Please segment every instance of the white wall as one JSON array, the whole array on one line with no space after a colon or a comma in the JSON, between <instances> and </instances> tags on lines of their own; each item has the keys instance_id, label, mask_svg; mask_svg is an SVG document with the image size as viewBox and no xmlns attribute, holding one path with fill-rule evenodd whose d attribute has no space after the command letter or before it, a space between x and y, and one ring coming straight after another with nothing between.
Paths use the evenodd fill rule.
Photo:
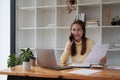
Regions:
<instances>
[{"instance_id":1,"label":"white wall","mask_svg":"<svg viewBox=\"0 0 120 80\"><path fill-rule=\"evenodd\" d=\"M9 53L10 55L10 0L0 0L0 70L6 68L7 68L7 61L6 63ZM0 75L0 80L7 80L7 76L5 75Z\"/></svg>"}]
</instances>

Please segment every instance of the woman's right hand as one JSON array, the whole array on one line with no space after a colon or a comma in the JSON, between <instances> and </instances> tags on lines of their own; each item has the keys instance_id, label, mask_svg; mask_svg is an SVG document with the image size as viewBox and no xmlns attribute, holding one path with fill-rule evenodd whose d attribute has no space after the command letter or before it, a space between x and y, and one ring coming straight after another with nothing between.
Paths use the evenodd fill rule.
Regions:
<instances>
[{"instance_id":1,"label":"woman's right hand","mask_svg":"<svg viewBox=\"0 0 120 80\"><path fill-rule=\"evenodd\" d=\"M69 38L71 36L71 32L68 33L68 40L66 44L66 49L69 50L70 50L73 43L73 39L72 42Z\"/></svg>"}]
</instances>

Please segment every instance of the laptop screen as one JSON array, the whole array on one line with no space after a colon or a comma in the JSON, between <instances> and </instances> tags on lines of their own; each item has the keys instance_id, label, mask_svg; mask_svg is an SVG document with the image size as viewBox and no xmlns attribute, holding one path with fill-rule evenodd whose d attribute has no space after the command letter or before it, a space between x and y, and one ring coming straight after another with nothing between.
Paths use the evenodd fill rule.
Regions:
<instances>
[{"instance_id":1,"label":"laptop screen","mask_svg":"<svg viewBox=\"0 0 120 80\"><path fill-rule=\"evenodd\" d=\"M52 67L56 67L57 65L57 64L54 51L53 49L36 49L37 57L38 62L37 60L38 66L50 68Z\"/></svg>"}]
</instances>

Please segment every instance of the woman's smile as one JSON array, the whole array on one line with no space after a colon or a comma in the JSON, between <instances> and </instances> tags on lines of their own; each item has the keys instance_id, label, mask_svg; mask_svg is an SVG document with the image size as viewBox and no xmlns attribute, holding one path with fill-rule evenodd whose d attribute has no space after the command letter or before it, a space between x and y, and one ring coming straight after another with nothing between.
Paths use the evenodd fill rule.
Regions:
<instances>
[{"instance_id":1,"label":"woman's smile","mask_svg":"<svg viewBox=\"0 0 120 80\"><path fill-rule=\"evenodd\" d=\"M74 37L75 41L80 41L81 40L83 35L83 31L80 25L78 24L74 24L72 28L72 33Z\"/></svg>"}]
</instances>

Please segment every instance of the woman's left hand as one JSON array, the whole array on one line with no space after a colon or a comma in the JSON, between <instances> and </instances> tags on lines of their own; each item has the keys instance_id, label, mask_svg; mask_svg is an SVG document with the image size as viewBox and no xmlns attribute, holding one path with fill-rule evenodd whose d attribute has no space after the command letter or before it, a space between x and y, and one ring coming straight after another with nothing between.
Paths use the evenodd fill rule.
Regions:
<instances>
[{"instance_id":1,"label":"woman's left hand","mask_svg":"<svg viewBox=\"0 0 120 80\"><path fill-rule=\"evenodd\" d=\"M104 57L100 59L100 63L101 65L105 65L105 64L107 61L107 59L105 55Z\"/></svg>"}]
</instances>

